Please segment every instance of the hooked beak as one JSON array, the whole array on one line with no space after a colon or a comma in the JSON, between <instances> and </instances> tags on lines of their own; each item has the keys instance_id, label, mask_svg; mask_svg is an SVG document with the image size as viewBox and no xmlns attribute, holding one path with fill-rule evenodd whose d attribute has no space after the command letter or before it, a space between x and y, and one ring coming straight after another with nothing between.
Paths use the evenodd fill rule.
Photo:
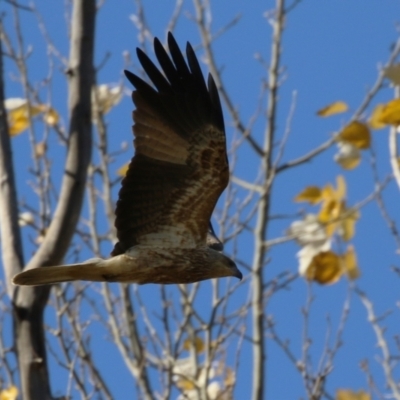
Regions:
<instances>
[{"instance_id":1,"label":"hooked beak","mask_svg":"<svg viewBox=\"0 0 400 400\"><path fill-rule=\"evenodd\" d=\"M241 281L243 279L243 275L241 271L236 267L235 272L234 270L234 274L233 276L237 278Z\"/></svg>"}]
</instances>

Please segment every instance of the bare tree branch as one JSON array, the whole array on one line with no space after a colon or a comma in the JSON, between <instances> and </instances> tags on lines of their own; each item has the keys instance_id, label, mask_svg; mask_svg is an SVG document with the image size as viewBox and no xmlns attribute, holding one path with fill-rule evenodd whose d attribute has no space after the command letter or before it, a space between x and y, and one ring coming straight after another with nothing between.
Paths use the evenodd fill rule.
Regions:
<instances>
[{"instance_id":1,"label":"bare tree branch","mask_svg":"<svg viewBox=\"0 0 400 400\"><path fill-rule=\"evenodd\" d=\"M397 383L393 375L392 360L391 353L387 342L384 336L384 329L379 324L377 316L375 314L372 302L368 298L365 293L358 289L356 289L356 292L359 296L361 301L366 309L369 323L370 323L374 331L377 341L377 345L381 350L383 358L381 361L381 363L386 381L387 386L391 389L391 394L395 400L400 400L400 388Z\"/></svg>"},{"instance_id":2,"label":"bare tree branch","mask_svg":"<svg viewBox=\"0 0 400 400\"><path fill-rule=\"evenodd\" d=\"M285 163L279 166L276 170L277 173L281 172L287 169L292 167L297 166L310 161L316 156L320 154L330 147L335 143L336 139L336 135L332 135L330 139L323 143L319 146L308 153L298 158ZM353 115L352 120L359 119L362 115L371 102L374 97L377 93L382 87L385 76L384 73L384 67L379 72L376 80L373 86L368 92L360 105ZM400 52L400 39L398 39L392 51L388 61L385 66L386 67L392 65L395 61Z\"/></svg>"},{"instance_id":3,"label":"bare tree branch","mask_svg":"<svg viewBox=\"0 0 400 400\"><path fill-rule=\"evenodd\" d=\"M252 284L252 291L253 339L253 377L252 400L260 400L264 399L266 368L266 346L264 338L265 325L264 312L264 267L266 254L267 250L264 245L266 239L268 222L268 218L270 210L270 191L275 173L273 166L273 149L276 126L276 116L279 81L279 71L281 51L281 43L284 26L284 0L276 0L276 6L274 17L271 21L273 34L271 54L271 60L269 72L269 87L267 109L267 125L264 138L263 155L261 160L262 168L265 173L264 193L262 193L258 206L256 227L254 233L255 241L255 245L252 271L253 275Z\"/></svg>"},{"instance_id":4,"label":"bare tree branch","mask_svg":"<svg viewBox=\"0 0 400 400\"><path fill-rule=\"evenodd\" d=\"M399 128L394 126L390 128L389 137L389 146L390 162L394 177L396 182L400 191L400 166L398 156L399 153L398 150L397 136ZM400 88L397 86L395 90L395 97L400 99ZM400 52L400 39L398 47Z\"/></svg>"},{"instance_id":5,"label":"bare tree branch","mask_svg":"<svg viewBox=\"0 0 400 400\"><path fill-rule=\"evenodd\" d=\"M0 41L0 221L1 239L2 257L5 273L7 291L10 298L13 298L14 288L11 283L11 280L14 275L22 270L24 264L22 243L18 221L18 202L16 190L12 153L6 112L4 106L4 85L3 70L2 41Z\"/></svg>"},{"instance_id":6,"label":"bare tree branch","mask_svg":"<svg viewBox=\"0 0 400 400\"><path fill-rule=\"evenodd\" d=\"M207 62L210 72L214 79L218 90L223 99L234 122L235 127L240 131L253 149L259 156L263 155L261 147L250 134L240 119L238 111L235 108L223 85L220 75L215 62L213 53L211 49L211 35L209 27L206 26L204 19L204 3L200 0L194 0L194 4L195 6L197 23L199 27L202 40L202 44L205 50Z\"/></svg>"},{"instance_id":7,"label":"bare tree branch","mask_svg":"<svg viewBox=\"0 0 400 400\"><path fill-rule=\"evenodd\" d=\"M96 8L95 0L76 0L74 3L70 57L68 73L69 81L69 98L70 124L67 156L64 176L58 203L50 226L42 244L27 266L28 269L57 264L61 262L67 250L74 232L80 213L86 185L87 168L91 155L91 91L94 71L93 67L94 35ZM23 396L25 400L51 399L49 380L44 340L43 319L43 312L49 293L49 287L40 287L36 288L20 287L15 292L14 300L15 334Z\"/></svg>"}]
</instances>

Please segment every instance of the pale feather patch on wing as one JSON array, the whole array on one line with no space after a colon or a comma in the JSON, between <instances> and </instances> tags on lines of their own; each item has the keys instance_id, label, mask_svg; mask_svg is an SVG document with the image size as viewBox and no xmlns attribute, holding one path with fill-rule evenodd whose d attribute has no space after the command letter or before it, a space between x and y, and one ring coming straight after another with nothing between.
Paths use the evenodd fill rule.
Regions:
<instances>
[{"instance_id":1,"label":"pale feather patch on wing","mask_svg":"<svg viewBox=\"0 0 400 400\"><path fill-rule=\"evenodd\" d=\"M133 98L137 108L133 114L134 125L133 130L135 137L135 147L137 152L146 156L163 161L167 161L180 164L184 164L188 156L188 149L189 145L187 141L178 135L159 115L140 95L138 92L133 92Z\"/></svg>"},{"instance_id":2,"label":"pale feather patch on wing","mask_svg":"<svg viewBox=\"0 0 400 400\"><path fill-rule=\"evenodd\" d=\"M156 128L163 133L164 140L168 142L172 140L182 146L187 146L187 141L181 137L172 129L169 126L160 116L159 110L155 110L153 106L149 105L141 96L139 92L135 91L133 94L133 99L137 109L133 113L133 119L135 123L140 123L143 125Z\"/></svg>"},{"instance_id":3,"label":"pale feather patch on wing","mask_svg":"<svg viewBox=\"0 0 400 400\"><path fill-rule=\"evenodd\" d=\"M156 148L156 145L159 145L159 143L149 138L136 138L135 141L135 148L138 149L138 153L142 154L146 156L157 160L171 162L171 163L180 164L184 165L186 161L186 154L182 155L178 153L174 153L173 148L168 148L164 147L160 148Z\"/></svg>"},{"instance_id":4,"label":"pale feather patch on wing","mask_svg":"<svg viewBox=\"0 0 400 400\"><path fill-rule=\"evenodd\" d=\"M195 248L197 245L197 241L191 236L187 230L187 226L181 223L177 223L177 224L173 226L167 225L159 226L156 232L149 233L140 237L140 246L143 247L172 248Z\"/></svg>"},{"instance_id":5,"label":"pale feather patch on wing","mask_svg":"<svg viewBox=\"0 0 400 400\"><path fill-rule=\"evenodd\" d=\"M185 164L188 155L187 142L183 146L180 140L174 140L174 138L170 138L169 142L165 138L165 130L161 131L148 126L146 126L137 123L134 128L135 138L134 143L136 151L139 153L158 160L172 162L178 164Z\"/></svg>"}]
</instances>

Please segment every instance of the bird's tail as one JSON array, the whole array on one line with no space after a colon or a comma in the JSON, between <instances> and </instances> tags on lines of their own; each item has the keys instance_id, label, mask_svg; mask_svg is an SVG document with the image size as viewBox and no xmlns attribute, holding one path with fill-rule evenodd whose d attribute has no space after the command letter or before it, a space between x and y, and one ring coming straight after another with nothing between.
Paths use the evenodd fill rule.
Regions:
<instances>
[{"instance_id":1,"label":"bird's tail","mask_svg":"<svg viewBox=\"0 0 400 400\"><path fill-rule=\"evenodd\" d=\"M60 266L42 267L31 269L22 272L16 275L13 279L13 284L18 285L25 285L32 286L52 284L63 282L68 282L77 280L94 281L105 281L104 275L107 273L107 267L100 267L98 261L94 260L91 262L90 260L84 263Z\"/></svg>"}]
</instances>

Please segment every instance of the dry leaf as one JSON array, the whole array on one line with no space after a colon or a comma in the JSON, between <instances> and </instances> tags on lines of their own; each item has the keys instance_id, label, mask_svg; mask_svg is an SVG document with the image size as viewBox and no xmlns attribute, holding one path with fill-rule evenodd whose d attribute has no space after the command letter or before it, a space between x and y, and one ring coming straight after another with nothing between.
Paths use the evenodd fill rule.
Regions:
<instances>
[{"instance_id":1,"label":"dry leaf","mask_svg":"<svg viewBox=\"0 0 400 400\"><path fill-rule=\"evenodd\" d=\"M120 101L122 97L123 91L123 86L121 85L117 86L109 84L102 84L92 89L92 99L91 97L92 105L92 119L95 123L97 113L105 114L109 112L111 108L117 105Z\"/></svg>"},{"instance_id":2,"label":"dry leaf","mask_svg":"<svg viewBox=\"0 0 400 400\"><path fill-rule=\"evenodd\" d=\"M321 201L321 191L319 187L315 186L308 186L300 193L295 197L294 201L299 202L304 202L302 201L308 202L311 204L316 204Z\"/></svg>"},{"instance_id":3,"label":"dry leaf","mask_svg":"<svg viewBox=\"0 0 400 400\"><path fill-rule=\"evenodd\" d=\"M339 232L341 236L344 241L348 241L354 237L355 231L355 224L356 222L359 218L359 214L358 210L352 209L346 209L344 206L342 212L340 216L340 221Z\"/></svg>"},{"instance_id":4,"label":"dry leaf","mask_svg":"<svg viewBox=\"0 0 400 400\"><path fill-rule=\"evenodd\" d=\"M349 241L354 235L356 222L359 218L359 212L354 209L346 207L345 196L346 198L346 183L342 175L337 176L337 189L335 190L331 185L327 185L323 188L321 197L324 199L318 217L320 222L325 225L326 234L330 237L337 231L344 241Z\"/></svg>"},{"instance_id":5,"label":"dry leaf","mask_svg":"<svg viewBox=\"0 0 400 400\"><path fill-rule=\"evenodd\" d=\"M308 278L308 271L314 257L320 253L323 252L329 251L331 247L331 240L327 240L322 243L311 243L303 247L296 255L299 261L299 274L304 277Z\"/></svg>"},{"instance_id":6,"label":"dry leaf","mask_svg":"<svg viewBox=\"0 0 400 400\"><path fill-rule=\"evenodd\" d=\"M350 245L349 245L346 253L342 255L342 260L344 265L344 269L347 274L347 275L350 280L354 280L358 278L360 275L360 271L358 267L356 254L355 251L354 246Z\"/></svg>"},{"instance_id":7,"label":"dry leaf","mask_svg":"<svg viewBox=\"0 0 400 400\"><path fill-rule=\"evenodd\" d=\"M196 388L195 384L192 380L183 378L181 378L176 382L176 386L183 391L187 391L192 390Z\"/></svg>"},{"instance_id":8,"label":"dry leaf","mask_svg":"<svg viewBox=\"0 0 400 400\"><path fill-rule=\"evenodd\" d=\"M304 246L311 244L315 246L320 246L324 244L328 239L325 231L325 227L319 220L317 215L311 214L307 214L303 220L298 221L294 221L291 225L288 230L288 235L293 236L296 241L299 245Z\"/></svg>"},{"instance_id":9,"label":"dry leaf","mask_svg":"<svg viewBox=\"0 0 400 400\"><path fill-rule=\"evenodd\" d=\"M338 136L337 140L352 144L354 146L360 149L366 149L370 147L371 139L370 132L366 124L358 121L354 121L349 124L342 130Z\"/></svg>"},{"instance_id":10,"label":"dry leaf","mask_svg":"<svg viewBox=\"0 0 400 400\"><path fill-rule=\"evenodd\" d=\"M338 175L336 179L337 188L335 192L334 191L334 195L337 200L341 200L345 198L347 190L346 183L344 178L342 175Z\"/></svg>"},{"instance_id":11,"label":"dry leaf","mask_svg":"<svg viewBox=\"0 0 400 400\"><path fill-rule=\"evenodd\" d=\"M44 115L44 122L47 124L51 126L53 126L58 123L59 119L59 115L56 110L55 110L52 108L48 108Z\"/></svg>"},{"instance_id":12,"label":"dry leaf","mask_svg":"<svg viewBox=\"0 0 400 400\"><path fill-rule=\"evenodd\" d=\"M398 86L400 85L400 64L396 64L386 67L384 70L384 76L389 79L392 83L393 85Z\"/></svg>"},{"instance_id":13,"label":"dry leaf","mask_svg":"<svg viewBox=\"0 0 400 400\"><path fill-rule=\"evenodd\" d=\"M309 266L305 277L309 280L313 280L321 284L332 284L338 281L343 273L340 257L331 251L325 251L327 252L322 252L316 255Z\"/></svg>"},{"instance_id":14,"label":"dry leaf","mask_svg":"<svg viewBox=\"0 0 400 400\"><path fill-rule=\"evenodd\" d=\"M336 399L334 400L371 400L371 396L366 392L362 390L355 392L351 390L342 389L338 389L336 393Z\"/></svg>"},{"instance_id":15,"label":"dry leaf","mask_svg":"<svg viewBox=\"0 0 400 400\"><path fill-rule=\"evenodd\" d=\"M118 169L117 172L116 172L118 176L125 177L126 174L129 168L129 163L127 163L125 164Z\"/></svg>"},{"instance_id":16,"label":"dry leaf","mask_svg":"<svg viewBox=\"0 0 400 400\"><path fill-rule=\"evenodd\" d=\"M29 123L28 119L21 119L17 120L13 119L14 120L10 119L9 122L9 132L10 136L15 136L21 133L29 127Z\"/></svg>"},{"instance_id":17,"label":"dry leaf","mask_svg":"<svg viewBox=\"0 0 400 400\"><path fill-rule=\"evenodd\" d=\"M322 207L318 216L321 223L325 225L326 234L330 237L332 236L338 227L339 219L340 214L344 211L344 202L342 201L331 200L329 201L325 201Z\"/></svg>"},{"instance_id":18,"label":"dry leaf","mask_svg":"<svg viewBox=\"0 0 400 400\"><path fill-rule=\"evenodd\" d=\"M327 117L336 114L345 112L348 110L348 106L345 102L341 101L337 101L317 111L317 115L323 117Z\"/></svg>"},{"instance_id":19,"label":"dry leaf","mask_svg":"<svg viewBox=\"0 0 400 400\"><path fill-rule=\"evenodd\" d=\"M359 164L361 160L360 150L356 147L349 143L339 142L338 147L339 151L335 154L334 159L343 169L350 170L356 168Z\"/></svg>"},{"instance_id":20,"label":"dry leaf","mask_svg":"<svg viewBox=\"0 0 400 400\"><path fill-rule=\"evenodd\" d=\"M26 99L18 98L10 98L5 100L4 104L8 114L9 133L12 137L21 133L29 127L29 112L31 117L35 116L42 112L42 107L29 105Z\"/></svg>"},{"instance_id":21,"label":"dry leaf","mask_svg":"<svg viewBox=\"0 0 400 400\"><path fill-rule=\"evenodd\" d=\"M380 111L379 122L386 124L397 126L400 125L400 99L394 99L383 106L382 110Z\"/></svg>"},{"instance_id":22,"label":"dry leaf","mask_svg":"<svg viewBox=\"0 0 400 400\"><path fill-rule=\"evenodd\" d=\"M4 102L5 109L10 113L17 119L24 117L27 117L28 111L28 100L21 98L7 98ZM43 112L43 104L35 105L30 104L29 107L31 116L35 116Z\"/></svg>"},{"instance_id":23,"label":"dry leaf","mask_svg":"<svg viewBox=\"0 0 400 400\"><path fill-rule=\"evenodd\" d=\"M54 123L55 119L59 120L56 111L43 104L29 104L26 99L18 98L10 98L5 100L4 104L8 114L9 132L12 137L21 133L28 128L30 123L29 116L34 117L41 113L46 112L50 113L48 117L45 116L45 122L50 124Z\"/></svg>"},{"instance_id":24,"label":"dry leaf","mask_svg":"<svg viewBox=\"0 0 400 400\"><path fill-rule=\"evenodd\" d=\"M385 105L386 104L380 103L375 106L375 107L368 122L368 123L371 128L376 130L381 129L387 126L387 124L382 122L381 123L381 118L382 110L384 109Z\"/></svg>"},{"instance_id":25,"label":"dry leaf","mask_svg":"<svg viewBox=\"0 0 400 400\"><path fill-rule=\"evenodd\" d=\"M199 354L200 354L204 351L205 347L204 341L199 337L195 337L194 339L194 343L192 340L188 339L185 340L183 344L183 349L187 350L188 352L194 345L195 351Z\"/></svg>"},{"instance_id":26,"label":"dry leaf","mask_svg":"<svg viewBox=\"0 0 400 400\"><path fill-rule=\"evenodd\" d=\"M3 390L0 391L0 400L16 400L18 396L18 390L15 386L11 386L7 389Z\"/></svg>"},{"instance_id":27,"label":"dry leaf","mask_svg":"<svg viewBox=\"0 0 400 400\"><path fill-rule=\"evenodd\" d=\"M345 209L345 204L344 199L346 195L346 184L343 176L339 175L337 178L337 189L334 189L331 184L325 186L322 191L321 197L323 198L323 202L318 217L319 217L319 221L325 225L326 232L328 236L332 236L337 228L340 221L339 217Z\"/></svg>"},{"instance_id":28,"label":"dry leaf","mask_svg":"<svg viewBox=\"0 0 400 400\"><path fill-rule=\"evenodd\" d=\"M24 213L20 213L18 217L18 223L20 227L22 227L33 224L34 222L34 217L32 213L28 212L22 212Z\"/></svg>"},{"instance_id":29,"label":"dry leaf","mask_svg":"<svg viewBox=\"0 0 400 400\"><path fill-rule=\"evenodd\" d=\"M190 357L187 358L179 359L174 363L173 369L173 373L174 377L173 378L176 383L177 387L184 391L191 390L195 388L195 367Z\"/></svg>"}]
</instances>

